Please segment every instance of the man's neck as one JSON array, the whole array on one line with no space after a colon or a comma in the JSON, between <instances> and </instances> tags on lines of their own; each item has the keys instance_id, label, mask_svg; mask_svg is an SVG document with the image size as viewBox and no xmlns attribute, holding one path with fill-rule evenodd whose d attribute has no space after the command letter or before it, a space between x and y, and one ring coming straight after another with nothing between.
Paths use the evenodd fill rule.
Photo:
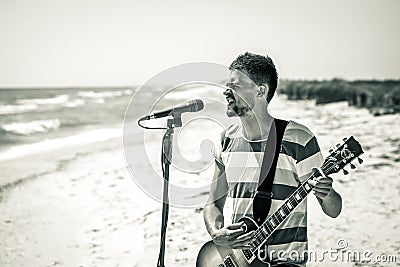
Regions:
<instances>
[{"instance_id":1,"label":"man's neck","mask_svg":"<svg viewBox=\"0 0 400 267\"><path fill-rule=\"evenodd\" d=\"M271 126L273 122L274 118L267 112L255 115L256 113L250 112L240 117L241 122L243 127L243 134L245 138L252 141L263 140L267 139L270 131Z\"/></svg>"}]
</instances>

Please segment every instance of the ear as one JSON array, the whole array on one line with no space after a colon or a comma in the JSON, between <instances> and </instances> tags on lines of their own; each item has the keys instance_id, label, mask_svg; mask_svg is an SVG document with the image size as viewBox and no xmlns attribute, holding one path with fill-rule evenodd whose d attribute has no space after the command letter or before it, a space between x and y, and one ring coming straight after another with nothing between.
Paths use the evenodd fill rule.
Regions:
<instances>
[{"instance_id":1,"label":"ear","mask_svg":"<svg viewBox=\"0 0 400 267\"><path fill-rule=\"evenodd\" d=\"M257 96L262 96L266 98L268 90L268 87L264 84L263 84L258 87L258 91Z\"/></svg>"}]
</instances>

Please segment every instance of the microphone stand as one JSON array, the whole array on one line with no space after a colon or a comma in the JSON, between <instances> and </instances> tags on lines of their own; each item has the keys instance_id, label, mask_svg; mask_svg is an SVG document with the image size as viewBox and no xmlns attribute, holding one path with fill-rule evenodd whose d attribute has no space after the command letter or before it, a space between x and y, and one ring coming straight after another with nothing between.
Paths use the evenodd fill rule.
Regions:
<instances>
[{"instance_id":1,"label":"microphone stand","mask_svg":"<svg viewBox=\"0 0 400 267\"><path fill-rule=\"evenodd\" d=\"M167 120L167 128L162 140L162 150L161 161L163 173L163 198L162 215L161 228L160 245L160 249L157 267L165 267L164 263L165 251L165 240L168 220L169 206L168 190L169 188L169 168L172 161L172 149L174 129L176 127L182 127L181 113L176 113L172 112L171 114L173 118Z\"/></svg>"}]
</instances>

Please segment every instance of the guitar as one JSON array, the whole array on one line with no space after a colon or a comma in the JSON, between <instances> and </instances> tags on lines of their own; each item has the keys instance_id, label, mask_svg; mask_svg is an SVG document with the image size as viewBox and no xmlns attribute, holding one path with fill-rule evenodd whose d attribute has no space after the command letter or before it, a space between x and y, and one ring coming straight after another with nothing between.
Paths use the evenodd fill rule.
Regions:
<instances>
[{"instance_id":1,"label":"guitar","mask_svg":"<svg viewBox=\"0 0 400 267\"><path fill-rule=\"evenodd\" d=\"M245 232L255 231L254 236L255 238L252 244L254 248L248 249L232 249L216 245L213 241L209 241L203 245L199 252L196 263L197 267L259 267L271 266L268 262L263 261L257 256L266 241L279 226L291 213L308 195L312 191L312 187L309 185L308 180L335 173L342 169L345 175L349 173L343 168L350 163L351 170L356 167L351 163L356 157L361 165L362 159L358 158L363 152L361 145L352 136L348 138L344 138L342 144L338 144L333 148L329 150L330 154L325 160L323 164L320 168L312 170L312 174L289 196L281 206L260 225L259 225L251 218L245 216L240 218L238 222L244 222Z\"/></svg>"}]
</instances>

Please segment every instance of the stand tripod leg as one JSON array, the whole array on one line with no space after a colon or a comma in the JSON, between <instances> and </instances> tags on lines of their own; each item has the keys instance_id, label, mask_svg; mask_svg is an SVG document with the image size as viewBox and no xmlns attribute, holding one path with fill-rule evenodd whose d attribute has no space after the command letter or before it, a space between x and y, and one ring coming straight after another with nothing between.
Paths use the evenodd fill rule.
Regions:
<instances>
[{"instance_id":1,"label":"stand tripod leg","mask_svg":"<svg viewBox=\"0 0 400 267\"><path fill-rule=\"evenodd\" d=\"M164 166L164 174L163 195L163 202L162 213L161 232L160 249L158 262L157 267L165 267L164 263L165 253L165 242L169 210L168 188L169 176L169 165L167 162Z\"/></svg>"},{"instance_id":2,"label":"stand tripod leg","mask_svg":"<svg viewBox=\"0 0 400 267\"><path fill-rule=\"evenodd\" d=\"M162 215L161 230L160 245L160 249L157 267L165 267L164 263L165 253L165 241L167 228L169 209L169 199L168 195L169 183L169 168L172 161L172 144L174 129L174 119L169 119L167 122L167 130L163 138L162 145L162 161L161 163L163 167L163 198Z\"/></svg>"}]
</instances>

